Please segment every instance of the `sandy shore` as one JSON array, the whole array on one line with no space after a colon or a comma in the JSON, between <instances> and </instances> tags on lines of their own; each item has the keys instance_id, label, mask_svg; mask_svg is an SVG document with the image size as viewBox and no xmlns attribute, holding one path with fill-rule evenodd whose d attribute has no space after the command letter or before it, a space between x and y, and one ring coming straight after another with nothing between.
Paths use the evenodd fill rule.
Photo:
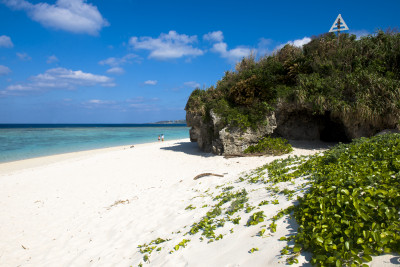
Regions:
<instances>
[{"instance_id":1,"label":"sandy shore","mask_svg":"<svg viewBox=\"0 0 400 267\"><path fill-rule=\"evenodd\" d=\"M280 252L287 243L277 240L282 236L287 236L296 229L296 223L287 218L280 220L276 233L263 237L255 236L261 227L245 227L248 214L243 213L243 219L238 226L228 222L220 230L224 238L213 243L201 242L199 233L195 235L184 235L193 223L203 217L213 203L212 197L206 196L219 193L223 184L232 184L244 172L248 172L273 160L278 157L251 157L227 159L200 151L195 143L190 143L189 139L113 148L66 154L0 164L0 266L136 266L144 260L137 246L158 238L172 239L160 245L163 250L151 253L150 266L267 266L286 265L280 257ZM321 143L295 142L293 155L311 154L325 149L328 145ZM291 203L280 197L278 205L265 206L264 210L268 218ZM251 201L259 201L269 196L266 192L254 189ZM173 247L185 238L191 240L186 247L175 251ZM393 258L387 257L375 262L375 266L390 265ZM224 177L207 176L197 180L192 179L200 173L216 173ZM298 267L307 265L308 255L301 255ZM254 253L248 251L255 246L260 250ZM252 192L252 185L245 185L247 191ZM184 209L192 204L196 209Z\"/></svg>"}]
</instances>

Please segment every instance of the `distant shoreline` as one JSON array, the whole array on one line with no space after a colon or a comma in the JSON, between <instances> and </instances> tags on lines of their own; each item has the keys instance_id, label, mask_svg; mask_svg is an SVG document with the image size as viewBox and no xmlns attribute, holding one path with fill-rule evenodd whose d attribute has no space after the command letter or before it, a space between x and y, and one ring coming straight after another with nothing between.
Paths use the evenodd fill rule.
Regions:
<instances>
[{"instance_id":1,"label":"distant shoreline","mask_svg":"<svg viewBox=\"0 0 400 267\"><path fill-rule=\"evenodd\" d=\"M183 127L188 126L184 123L160 123L156 122L154 123L138 123L116 124L111 124L113 123L108 124L100 123L102 124L92 123L0 123L0 129L15 128L66 128L70 127L73 128L96 127L160 127L164 126L173 127Z\"/></svg>"}]
</instances>

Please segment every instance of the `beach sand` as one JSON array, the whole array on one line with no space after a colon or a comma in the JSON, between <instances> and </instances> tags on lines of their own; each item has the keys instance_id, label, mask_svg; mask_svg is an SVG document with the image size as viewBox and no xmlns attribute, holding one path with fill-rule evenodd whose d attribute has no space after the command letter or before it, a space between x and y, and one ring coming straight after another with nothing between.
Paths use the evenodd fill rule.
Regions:
<instances>
[{"instance_id":1,"label":"beach sand","mask_svg":"<svg viewBox=\"0 0 400 267\"><path fill-rule=\"evenodd\" d=\"M278 221L277 232L272 234L267 229L265 237L256 236L261 226L245 227L246 222L251 213L241 213L242 219L238 226L226 221L225 226L215 231L224 235L223 239L210 243L200 241L200 233L185 236L191 225L204 216L214 203L210 194L220 192L223 185L234 184L242 173L246 173L279 157L259 157L225 158L200 151L196 144L185 139L177 140L72 153L0 164L0 266L136 266L143 261L143 255L139 251L138 246L160 237L171 240L159 245L163 250L152 252L149 266L285 266L285 258L280 258L280 251L288 244L278 239L296 231L297 226L294 220L286 217ZM322 151L330 145L318 142L292 142L294 149L293 155L306 155ZM267 216L265 224L270 225L269 219L281 209L291 205L284 196L278 196L279 204L263 206L263 210ZM270 196L263 190L253 190L254 185L242 183L248 192L252 192L253 205ZM394 265L395 255L374 258L373 266ZM310 256L305 254L299 257L300 263L293 266L307 266ZM184 239L190 239L185 248L172 249ZM202 173L212 173L224 176L206 176L196 180L192 178ZM256 247L260 250L249 254L250 249ZM191 204L195 209L184 209Z\"/></svg>"}]
</instances>

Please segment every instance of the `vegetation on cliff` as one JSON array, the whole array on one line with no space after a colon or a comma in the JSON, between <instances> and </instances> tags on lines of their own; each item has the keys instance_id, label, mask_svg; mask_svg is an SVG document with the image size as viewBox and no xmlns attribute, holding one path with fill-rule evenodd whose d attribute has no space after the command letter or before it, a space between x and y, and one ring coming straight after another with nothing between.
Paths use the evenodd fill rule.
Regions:
<instances>
[{"instance_id":1,"label":"vegetation on cliff","mask_svg":"<svg viewBox=\"0 0 400 267\"><path fill-rule=\"evenodd\" d=\"M227 71L222 79L217 82L216 86L211 86L205 90L197 89L193 91L185 107L186 111L202 115L205 120L210 119L210 109L221 116L224 125L238 126L242 128L255 127L264 121L267 114L276 107L277 103L287 103L308 111L313 114L324 114L328 112L334 116L343 120L354 118L365 121L371 125L375 125L382 117L397 121L400 116L400 33L379 31L375 34L367 36L357 40L355 35L341 34L339 44L335 34L331 33L316 37L309 43L300 48L288 44L272 55L263 57L256 62L254 55L244 59L236 65L235 71Z\"/></svg>"},{"instance_id":2,"label":"vegetation on cliff","mask_svg":"<svg viewBox=\"0 0 400 267\"><path fill-rule=\"evenodd\" d=\"M279 138L263 137L256 145L252 145L245 149L244 152L248 154L259 153L276 156L277 155L281 155L289 153L293 151L293 149L286 139L281 138L277 137Z\"/></svg>"}]
</instances>

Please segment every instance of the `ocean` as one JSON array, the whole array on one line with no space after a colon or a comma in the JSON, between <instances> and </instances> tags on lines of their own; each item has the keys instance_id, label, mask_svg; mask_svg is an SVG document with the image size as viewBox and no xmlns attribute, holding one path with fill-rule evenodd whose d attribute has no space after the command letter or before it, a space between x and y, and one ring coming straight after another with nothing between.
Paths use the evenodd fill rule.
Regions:
<instances>
[{"instance_id":1,"label":"ocean","mask_svg":"<svg viewBox=\"0 0 400 267\"><path fill-rule=\"evenodd\" d=\"M182 124L0 124L0 163L51 155L117 146L138 144L154 142L158 142L158 135L164 134L166 140L174 140L178 139L189 138L189 127Z\"/></svg>"}]
</instances>

